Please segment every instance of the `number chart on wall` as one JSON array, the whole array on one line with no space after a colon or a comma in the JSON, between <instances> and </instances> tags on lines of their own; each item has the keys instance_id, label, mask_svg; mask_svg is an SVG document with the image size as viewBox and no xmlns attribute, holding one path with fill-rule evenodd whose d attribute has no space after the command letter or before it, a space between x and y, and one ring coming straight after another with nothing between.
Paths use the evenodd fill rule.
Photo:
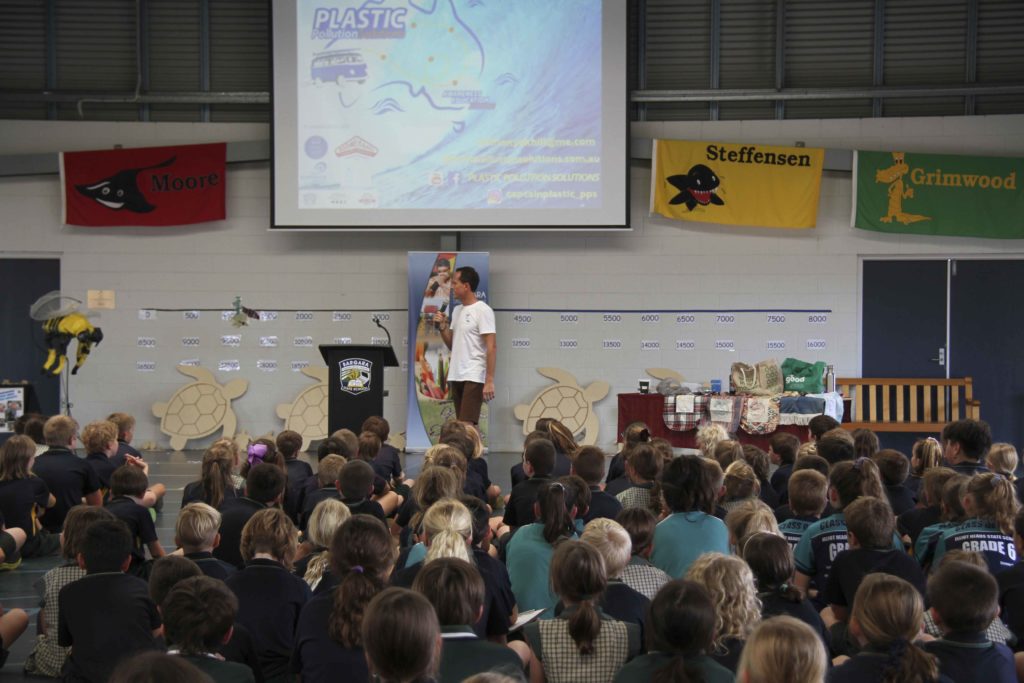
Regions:
<instances>
[{"instance_id":1,"label":"number chart on wall","mask_svg":"<svg viewBox=\"0 0 1024 683\"><path fill-rule=\"evenodd\" d=\"M831 310L631 310L627 311L498 309L501 343L513 357L508 362L516 369L556 364L568 368L593 368L592 372L613 382L613 390L623 391L629 388L617 385L616 380L635 382L636 373L647 367L671 368L683 374L688 381L702 382L727 376L730 365L735 361L752 362L773 358L781 362L786 356L804 360L834 362L836 351L830 324Z\"/></svg>"}]
</instances>

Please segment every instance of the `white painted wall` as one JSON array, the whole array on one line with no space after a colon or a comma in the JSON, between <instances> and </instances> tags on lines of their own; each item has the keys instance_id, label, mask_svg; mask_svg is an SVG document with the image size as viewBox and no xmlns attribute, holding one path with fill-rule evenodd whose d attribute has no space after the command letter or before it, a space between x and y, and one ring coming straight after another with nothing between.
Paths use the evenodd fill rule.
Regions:
<instances>
[{"instance_id":1,"label":"white painted wall","mask_svg":"<svg viewBox=\"0 0 1024 683\"><path fill-rule=\"evenodd\" d=\"M599 404L601 446L615 440L616 392L633 390L645 367L669 366L697 381L726 376L731 361L767 358L766 339L786 339L786 355L834 362L839 375L859 374L858 289L859 260L865 256L988 255L1024 254L1021 242L879 234L849 228L851 181L849 173L825 172L817 229L792 231L679 223L647 215L650 171L638 163L631 169L632 232L576 234L522 233L464 233L462 249L491 252L491 303L499 312L498 396L492 407L491 447L501 450L517 449L522 436L512 406L527 401L548 382L533 369L548 365L567 368L585 385L599 378L612 383L611 394ZM186 381L173 368L182 359L199 358L209 368L221 360L239 360L250 391L234 403L240 427L255 435L280 429L274 406L291 400L310 380L288 368L292 360L320 361L316 350L292 347L293 337L310 335L320 344L344 335L365 343L377 333L366 313L355 313L353 323L332 323L330 313L318 313L312 322L297 322L283 311L276 323L256 323L238 333L213 312L188 322L178 313L159 312L157 321L139 321L139 308L228 309L235 294L256 309L406 309L405 252L438 248L437 234L269 233L269 171L267 163L232 165L228 173L228 221L181 228L88 229L61 226L58 178L45 176L0 179L0 257L59 255L64 293L84 299L87 289L115 289L118 308L97 318L106 338L71 385L75 416L83 422L123 409L138 416L137 440L166 442L149 407ZM1024 115L1009 116L888 119L634 123L632 136L785 144L802 141L808 146L1005 155L1024 155ZM265 125L37 122L5 121L0 122L0 155L125 146L266 139ZM829 309L828 326L810 326L794 314L783 327L767 327L764 314L738 314L734 326L714 326L712 314L701 314L695 326L676 325L674 315L662 315L660 324L640 324L638 314L626 314L622 323L604 323L600 313L582 314L577 324L560 323L558 313L534 313L530 325L514 324L513 311L536 309ZM404 430L405 372L389 369L386 414L396 432ZM392 313L391 330L398 346L405 337L405 313ZM826 339L828 347L822 354L807 353L803 343L810 337ZM712 350L714 339L736 340L735 354ZM241 348L221 348L221 335L242 334ZM266 358L280 362L276 373L259 372L255 361ZM260 349L258 336L278 335L278 349ZM697 340L696 351L675 351L675 339ZM661 351L640 351L640 340L661 340ZM603 339L622 339L622 351L601 350ZM138 349L137 337L156 337L157 349ZM200 336L199 350L182 348L181 337ZM511 338L531 338L530 350L511 349ZM136 372L139 360L156 360L156 372ZM576 351L558 350L560 339L577 339ZM237 373L220 373L225 382Z\"/></svg>"}]
</instances>

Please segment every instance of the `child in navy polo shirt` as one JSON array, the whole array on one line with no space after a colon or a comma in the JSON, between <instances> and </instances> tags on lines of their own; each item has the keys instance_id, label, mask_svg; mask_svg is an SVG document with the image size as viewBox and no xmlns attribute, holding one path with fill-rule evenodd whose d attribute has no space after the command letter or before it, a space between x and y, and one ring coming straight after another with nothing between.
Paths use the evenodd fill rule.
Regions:
<instances>
[{"instance_id":1,"label":"child in navy polo shirt","mask_svg":"<svg viewBox=\"0 0 1024 683\"><path fill-rule=\"evenodd\" d=\"M898 516L915 507L916 501L913 491L904 485L909 475L910 464L906 456L902 453L893 449L882 449L872 457L878 466L888 500L894 512Z\"/></svg>"},{"instance_id":2,"label":"child in navy polo shirt","mask_svg":"<svg viewBox=\"0 0 1024 683\"><path fill-rule=\"evenodd\" d=\"M380 504L370 498L373 488L374 473L372 468L367 462L360 460L353 460L346 463L341 467L337 484L341 497L342 502L348 506L352 514L368 514L376 517L384 522L386 518L384 511Z\"/></svg>"},{"instance_id":3,"label":"child in navy polo shirt","mask_svg":"<svg viewBox=\"0 0 1024 683\"><path fill-rule=\"evenodd\" d=\"M308 525L309 518L316 505L327 498L341 500L341 494L338 489L338 483L342 469L346 463L344 458L337 455L328 455L320 461L316 476L321 487L305 495L300 518L300 527L304 532Z\"/></svg>"},{"instance_id":4,"label":"child in navy polo shirt","mask_svg":"<svg viewBox=\"0 0 1024 683\"><path fill-rule=\"evenodd\" d=\"M949 562L943 564L928 581L928 595L932 616L943 632L943 638L923 645L926 651L938 657L942 673L956 681L984 681L988 683L1014 683L1017 679L1013 653L1005 645L990 642L986 635L986 629L998 613L998 587L995 579L983 569L964 562Z\"/></svg>"},{"instance_id":5,"label":"child in navy polo shirt","mask_svg":"<svg viewBox=\"0 0 1024 683\"><path fill-rule=\"evenodd\" d=\"M221 514L205 503L193 503L184 507L179 514L175 529L175 542L184 552L184 557L196 563L204 574L223 581L236 571L236 567L213 556L213 551L220 543Z\"/></svg>"},{"instance_id":6,"label":"child in navy polo shirt","mask_svg":"<svg viewBox=\"0 0 1024 683\"><path fill-rule=\"evenodd\" d=\"M949 478L956 474L953 470L943 467L935 467L925 472L922 478L921 488L918 493L919 501L918 506L898 516L897 528L906 543L909 539L909 547L913 547L924 528L941 522L942 506L942 490Z\"/></svg>"},{"instance_id":7,"label":"child in navy polo shirt","mask_svg":"<svg viewBox=\"0 0 1024 683\"><path fill-rule=\"evenodd\" d=\"M268 683L289 681L289 665L300 611L312 595L308 585L289 571L296 553L298 531L284 512L275 508L267 508L253 515L242 530L241 553L246 562L245 569L227 578L226 583L239 599L237 619L253 636L259 653L260 663Z\"/></svg>"},{"instance_id":8,"label":"child in navy polo shirt","mask_svg":"<svg viewBox=\"0 0 1024 683\"><path fill-rule=\"evenodd\" d=\"M580 449L571 467L571 473L578 476L586 482L591 492L591 500L589 508L582 518L585 524L596 518L607 518L614 519L622 509L622 505L615 497L610 495L603 490L601 485L605 472L605 454L601 449L595 446L585 446Z\"/></svg>"},{"instance_id":9,"label":"child in navy polo shirt","mask_svg":"<svg viewBox=\"0 0 1024 683\"><path fill-rule=\"evenodd\" d=\"M505 508L503 523L513 529L532 523L536 520L534 505L538 498L538 491L549 483L555 462L555 448L550 440L539 438L532 441L526 446L523 458L524 471L529 478L513 487Z\"/></svg>"},{"instance_id":10,"label":"child in navy polo shirt","mask_svg":"<svg viewBox=\"0 0 1024 683\"><path fill-rule=\"evenodd\" d=\"M940 506L941 510L940 521L921 530L913 549L913 556L926 571L934 564L934 557L938 542L944 531L957 526L966 520L966 514L963 507L963 500L965 488L970 479L967 475L955 474L947 479L942 489Z\"/></svg>"},{"instance_id":11,"label":"child in navy polo shirt","mask_svg":"<svg viewBox=\"0 0 1024 683\"><path fill-rule=\"evenodd\" d=\"M789 501L788 490L788 482L792 473L800 443L799 439L793 434L779 431L772 435L769 444L768 454L771 462L778 467L770 478L770 485L778 496L779 504L785 504Z\"/></svg>"},{"instance_id":12,"label":"child in navy polo shirt","mask_svg":"<svg viewBox=\"0 0 1024 683\"><path fill-rule=\"evenodd\" d=\"M815 470L807 469L794 472L789 478L787 484L789 503L793 516L779 523L779 531L795 550L803 534L809 526L819 520L827 502L828 482L827 477Z\"/></svg>"},{"instance_id":13,"label":"child in navy polo shirt","mask_svg":"<svg viewBox=\"0 0 1024 683\"><path fill-rule=\"evenodd\" d=\"M166 553L158 539L153 518L150 514L149 509L140 504L148 485L148 479L140 467L128 464L118 468L111 476L111 498L105 507L128 526L133 538L132 559L129 572L143 578L148 577L152 562L146 563L146 548L153 560L163 557Z\"/></svg>"}]
</instances>

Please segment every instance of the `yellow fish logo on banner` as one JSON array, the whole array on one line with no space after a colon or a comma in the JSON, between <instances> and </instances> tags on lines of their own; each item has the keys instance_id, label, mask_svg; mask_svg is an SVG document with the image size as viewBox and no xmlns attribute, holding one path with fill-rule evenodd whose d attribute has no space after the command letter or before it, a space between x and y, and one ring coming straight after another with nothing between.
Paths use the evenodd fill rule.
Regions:
<instances>
[{"instance_id":1,"label":"yellow fish logo on banner","mask_svg":"<svg viewBox=\"0 0 1024 683\"><path fill-rule=\"evenodd\" d=\"M690 141L655 140L652 168L651 212L673 219L725 224L783 228L814 228L816 223L824 149Z\"/></svg>"}]
</instances>

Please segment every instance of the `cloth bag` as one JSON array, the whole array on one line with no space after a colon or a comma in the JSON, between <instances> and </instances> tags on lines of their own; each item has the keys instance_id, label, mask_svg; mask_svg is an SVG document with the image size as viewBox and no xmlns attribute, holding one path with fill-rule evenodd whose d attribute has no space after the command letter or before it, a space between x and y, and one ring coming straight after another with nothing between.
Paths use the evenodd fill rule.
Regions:
<instances>
[{"instance_id":1,"label":"cloth bag","mask_svg":"<svg viewBox=\"0 0 1024 683\"><path fill-rule=\"evenodd\" d=\"M730 376L730 384L733 392L739 394L762 395L773 395L783 393L783 375L779 364L773 359L760 361L754 365L741 362L736 362L731 365Z\"/></svg>"},{"instance_id":2,"label":"cloth bag","mask_svg":"<svg viewBox=\"0 0 1024 683\"><path fill-rule=\"evenodd\" d=\"M822 361L812 363L789 357L781 363L781 369L784 380L785 391L791 391L814 394L823 393L825 388L823 376L826 369L826 363Z\"/></svg>"},{"instance_id":3,"label":"cloth bag","mask_svg":"<svg viewBox=\"0 0 1024 683\"><path fill-rule=\"evenodd\" d=\"M750 397L745 399L741 419L740 428L749 434L756 435L766 435L775 432L780 422L780 402L778 397Z\"/></svg>"}]
</instances>

